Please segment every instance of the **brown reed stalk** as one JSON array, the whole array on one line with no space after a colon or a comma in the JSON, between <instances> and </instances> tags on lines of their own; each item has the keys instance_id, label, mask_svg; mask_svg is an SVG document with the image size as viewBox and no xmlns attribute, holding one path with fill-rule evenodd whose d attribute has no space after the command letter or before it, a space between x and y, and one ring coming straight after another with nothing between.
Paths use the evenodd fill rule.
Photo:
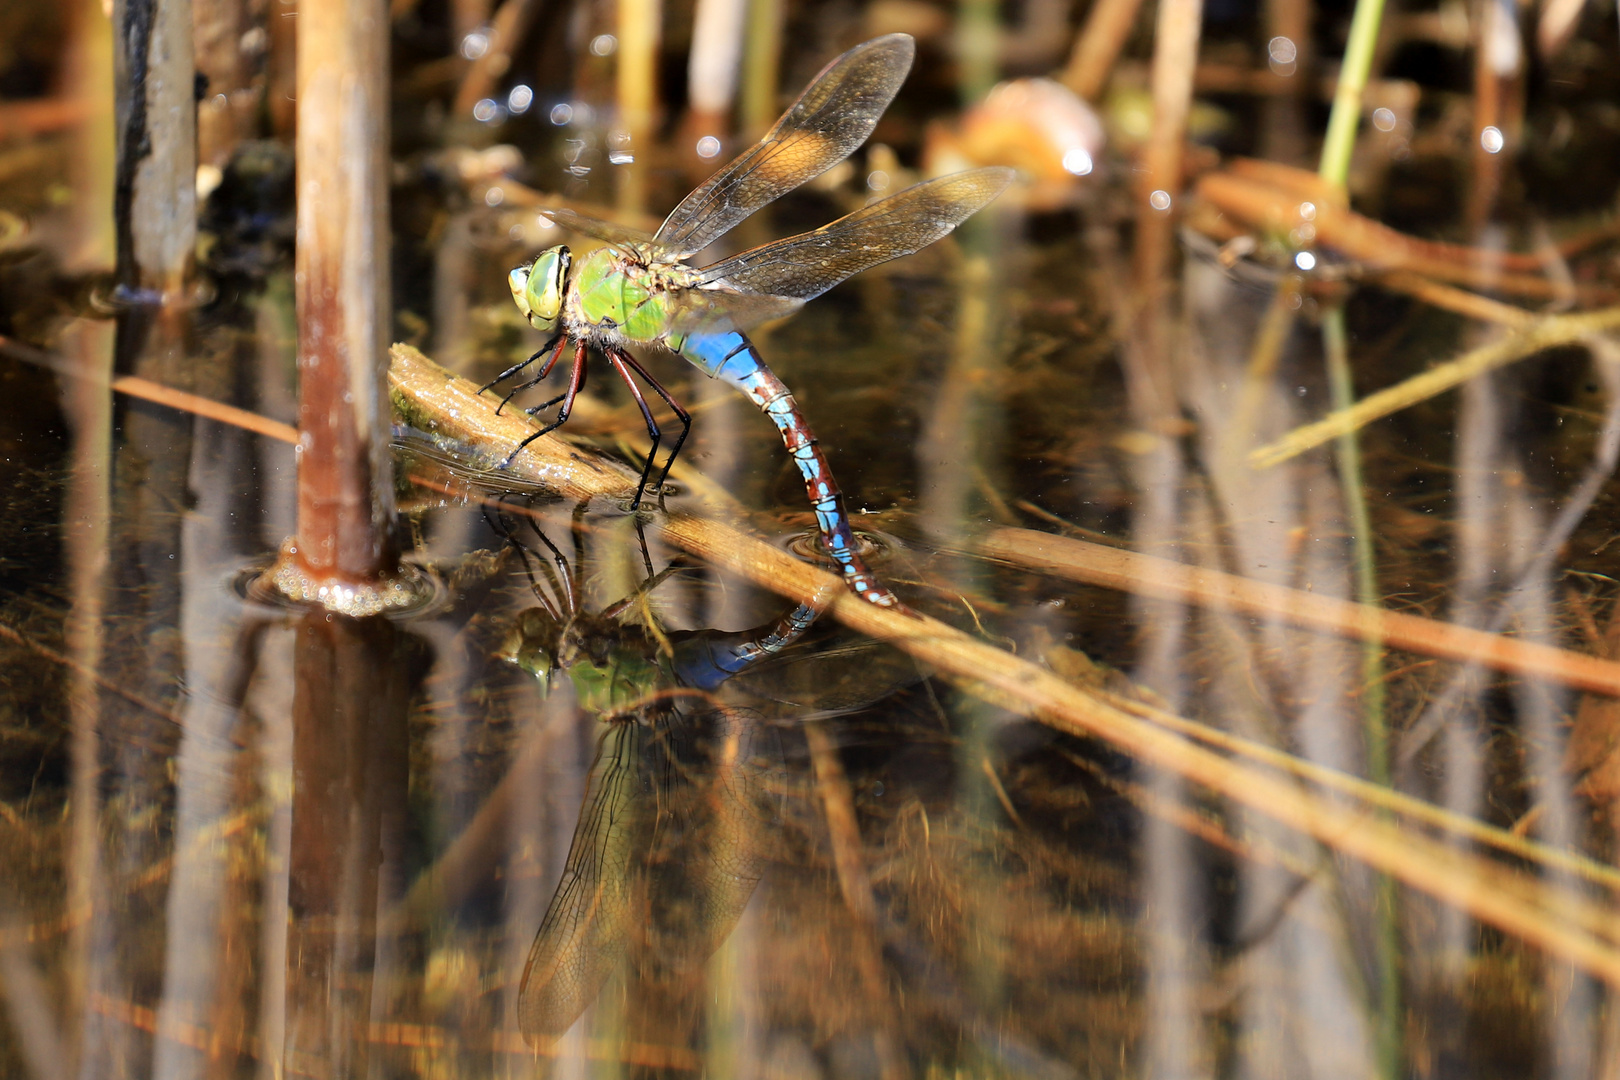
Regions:
<instances>
[{"instance_id":1,"label":"brown reed stalk","mask_svg":"<svg viewBox=\"0 0 1620 1080\"><path fill-rule=\"evenodd\" d=\"M1061 81L1078 95L1088 101L1097 101L1105 88L1119 54L1134 25L1141 0L1096 0L1089 12L1085 23L1078 34L1069 60L1061 76Z\"/></svg>"},{"instance_id":2,"label":"brown reed stalk","mask_svg":"<svg viewBox=\"0 0 1620 1080\"><path fill-rule=\"evenodd\" d=\"M388 22L386 5L378 0L334 0L306 5L298 10L297 71L298 76L296 305L298 318L299 452L296 566L313 581L347 584L374 582L395 572L398 558L389 541L393 515L388 417L384 386L390 319L388 256Z\"/></svg>"},{"instance_id":3,"label":"brown reed stalk","mask_svg":"<svg viewBox=\"0 0 1620 1080\"><path fill-rule=\"evenodd\" d=\"M1151 81L1154 123L1142 156L1142 170L1136 182L1138 232L1135 257L1135 278L1139 292L1150 296L1160 291L1170 254L1176 200L1181 198L1183 154L1200 38L1202 0L1160 0L1157 19ZM1153 204L1157 192L1162 205Z\"/></svg>"},{"instance_id":4,"label":"brown reed stalk","mask_svg":"<svg viewBox=\"0 0 1620 1080\"><path fill-rule=\"evenodd\" d=\"M1086 542L1023 529L1003 528L987 533L972 545L974 553L1021 567L1149 597L1179 600L1207 607L1278 618L1297 626L1359 640L1378 639L1391 647L1459 662L1477 663L1509 673L1620 698L1620 662L1357 603Z\"/></svg>"},{"instance_id":5,"label":"brown reed stalk","mask_svg":"<svg viewBox=\"0 0 1620 1080\"><path fill-rule=\"evenodd\" d=\"M647 201L646 179L651 142L658 120L658 60L661 38L662 0L618 0L616 74L617 130L624 138L629 151L636 160L619 168L618 209L624 212L641 212Z\"/></svg>"}]
</instances>

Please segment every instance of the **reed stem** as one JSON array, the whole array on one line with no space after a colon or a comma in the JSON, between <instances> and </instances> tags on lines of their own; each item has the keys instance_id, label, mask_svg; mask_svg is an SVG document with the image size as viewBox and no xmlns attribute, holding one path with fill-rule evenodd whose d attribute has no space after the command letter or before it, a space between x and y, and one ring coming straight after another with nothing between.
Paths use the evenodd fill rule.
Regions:
<instances>
[{"instance_id":1,"label":"reed stem","mask_svg":"<svg viewBox=\"0 0 1620 1080\"><path fill-rule=\"evenodd\" d=\"M347 584L373 582L392 574L398 562L389 538L394 512L385 381L391 312L388 247L388 17L382 0L334 0L302 6L298 16L297 241L296 267L300 431L296 565L312 580Z\"/></svg>"}]
</instances>

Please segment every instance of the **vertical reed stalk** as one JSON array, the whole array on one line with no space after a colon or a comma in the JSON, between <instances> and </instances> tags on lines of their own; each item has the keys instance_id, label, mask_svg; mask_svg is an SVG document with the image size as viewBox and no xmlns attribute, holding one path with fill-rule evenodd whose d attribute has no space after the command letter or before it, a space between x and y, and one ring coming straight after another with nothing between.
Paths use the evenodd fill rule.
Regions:
<instances>
[{"instance_id":1,"label":"vertical reed stalk","mask_svg":"<svg viewBox=\"0 0 1620 1080\"><path fill-rule=\"evenodd\" d=\"M748 27L748 0L697 0L689 64L688 93L690 113L684 129L690 143L705 135L726 139L732 132L731 115L738 82L739 67ZM682 154L692 154L692 145L681 147Z\"/></svg>"},{"instance_id":2,"label":"vertical reed stalk","mask_svg":"<svg viewBox=\"0 0 1620 1080\"><path fill-rule=\"evenodd\" d=\"M115 155L112 180L113 231L116 238L114 366L117 371L176 388L190 383L189 326L195 243L195 113L191 0L119 0L112 6ZM101 484L112 470L106 524L85 522L105 546L99 618L99 672L144 699L168 706L179 696L182 669L180 561L182 516L176 511L187 499L192 427L190 417L142 402L120 400L113 440L86 428L81 434L112 455L88 466ZM145 916L164 905L161 890L136 897L131 890L134 868L168 855L170 836L136 812L168 808L176 791L168 767L179 735L175 728L120 697L101 694L94 710L96 760L96 839L103 845L85 955L85 993L123 999L143 1008L155 1006L160 982L141 948L150 929ZM151 1052L149 1039L128 1026L108 1024L88 1008L78 1044L83 1075L106 1075L121 1069L131 1055ZM100 903L100 895L121 897L117 904Z\"/></svg>"},{"instance_id":3,"label":"vertical reed stalk","mask_svg":"<svg viewBox=\"0 0 1620 1080\"><path fill-rule=\"evenodd\" d=\"M1369 77L1380 28L1384 0L1357 0L1324 142L1319 174L1342 189L1347 181L1350 161L1361 116L1363 97Z\"/></svg>"},{"instance_id":4,"label":"vertical reed stalk","mask_svg":"<svg viewBox=\"0 0 1620 1080\"><path fill-rule=\"evenodd\" d=\"M1161 304L1167 290L1165 278L1170 260L1176 199L1181 191L1183 152L1201 29L1202 0L1160 0L1152 71L1153 125L1142 159L1142 170L1136 185L1137 227L1134 256L1134 276L1139 306L1136 326L1143 384L1135 388L1157 399L1147 410L1160 416L1171 413L1175 399Z\"/></svg>"},{"instance_id":5,"label":"vertical reed stalk","mask_svg":"<svg viewBox=\"0 0 1620 1080\"><path fill-rule=\"evenodd\" d=\"M999 67L1000 34L998 0L958 0L957 32L955 45L958 68L958 85L960 100L965 107L981 101L996 81Z\"/></svg>"},{"instance_id":6,"label":"vertical reed stalk","mask_svg":"<svg viewBox=\"0 0 1620 1080\"><path fill-rule=\"evenodd\" d=\"M1517 138L1518 120L1522 119L1522 106L1517 108L1514 90L1522 59L1516 5L1489 0L1480 5L1475 46L1474 109L1471 144L1472 178L1468 197L1467 220L1471 234L1477 237L1489 219L1501 188L1504 159Z\"/></svg>"},{"instance_id":7,"label":"vertical reed stalk","mask_svg":"<svg viewBox=\"0 0 1620 1080\"><path fill-rule=\"evenodd\" d=\"M346 584L373 582L392 573L398 562L390 542L393 507L385 383L391 306L388 267L388 11L382 0L332 0L304 5L298 12L297 67L298 80L296 297L299 343L299 456L296 564L313 581Z\"/></svg>"},{"instance_id":8,"label":"vertical reed stalk","mask_svg":"<svg viewBox=\"0 0 1620 1080\"><path fill-rule=\"evenodd\" d=\"M619 168L618 208L626 212L640 212L645 208L647 196L646 179L652 135L657 121L657 69L661 30L661 0L618 0L618 37L617 80L618 130L627 140L626 147L638 160Z\"/></svg>"},{"instance_id":9,"label":"vertical reed stalk","mask_svg":"<svg viewBox=\"0 0 1620 1080\"><path fill-rule=\"evenodd\" d=\"M1183 153L1201 30L1202 0L1161 0L1158 13L1151 81L1153 108L1152 130L1143 154L1143 168L1137 185L1139 234L1136 249L1136 277L1138 288L1149 295L1160 292L1169 256L1173 202L1181 190Z\"/></svg>"},{"instance_id":10,"label":"vertical reed stalk","mask_svg":"<svg viewBox=\"0 0 1620 1080\"><path fill-rule=\"evenodd\" d=\"M1262 101L1261 138L1261 158L1301 165L1309 152L1306 111L1313 98L1311 91L1314 76L1311 52L1311 0L1266 0L1265 11L1268 56L1273 41L1286 40L1293 51L1293 60L1285 64L1272 60L1272 70L1290 77L1289 92L1268 96Z\"/></svg>"},{"instance_id":11,"label":"vertical reed stalk","mask_svg":"<svg viewBox=\"0 0 1620 1080\"><path fill-rule=\"evenodd\" d=\"M782 0L749 0L747 36L742 63L741 114L739 120L739 132L744 140L752 140L762 136L774 121L780 110L778 99L782 25Z\"/></svg>"}]
</instances>

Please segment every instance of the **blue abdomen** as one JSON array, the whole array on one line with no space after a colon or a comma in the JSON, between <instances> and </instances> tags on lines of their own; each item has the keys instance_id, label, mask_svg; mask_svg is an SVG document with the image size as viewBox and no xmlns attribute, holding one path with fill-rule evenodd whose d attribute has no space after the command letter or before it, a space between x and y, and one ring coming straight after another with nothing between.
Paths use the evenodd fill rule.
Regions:
<instances>
[{"instance_id":1,"label":"blue abdomen","mask_svg":"<svg viewBox=\"0 0 1620 1080\"><path fill-rule=\"evenodd\" d=\"M681 336L672 334L664 340L667 345L709 376L737 385L758 369L759 361L751 343L741 332L732 331L720 334Z\"/></svg>"}]
</instances>

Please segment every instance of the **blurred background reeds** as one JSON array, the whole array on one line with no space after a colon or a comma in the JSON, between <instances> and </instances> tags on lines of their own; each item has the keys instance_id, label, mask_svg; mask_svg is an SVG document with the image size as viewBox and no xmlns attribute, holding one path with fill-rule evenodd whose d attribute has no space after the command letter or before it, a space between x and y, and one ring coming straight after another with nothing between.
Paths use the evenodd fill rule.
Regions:
<instances>
[{"instance_id":1,"label":"blurred background reeds","mask_svg":"<svg viewBox=\"0 0 1620 1080\"><path fill-rule=\"evenodd\" d=\"M9 0L0 14L0 786L0 1077L79 1077L1368 1077L1620 1077L1620 499L1620 35L1612 6L1592 0L200 0ZM691 257L703 266L957 170L1009 165L1015 184L946 239L854 278L750 336L814 426L877 573L912 610L882 610L845 593L823 564L802 480L771 426L741 395L658 348L635 352L693 419L668 485L632 508L648 421L599 356L565 427L508 460L547 389L476 391L542 345L512 300L507 274L549 246L596 247L543 212L566 209L648 232L696 185L759 139L831 59L894 32L916 39L916 63L866 145ZM765 640L769 658L715 666ZM647 394L667 437L678 418Z\"/></svg>"}]
</instances>

